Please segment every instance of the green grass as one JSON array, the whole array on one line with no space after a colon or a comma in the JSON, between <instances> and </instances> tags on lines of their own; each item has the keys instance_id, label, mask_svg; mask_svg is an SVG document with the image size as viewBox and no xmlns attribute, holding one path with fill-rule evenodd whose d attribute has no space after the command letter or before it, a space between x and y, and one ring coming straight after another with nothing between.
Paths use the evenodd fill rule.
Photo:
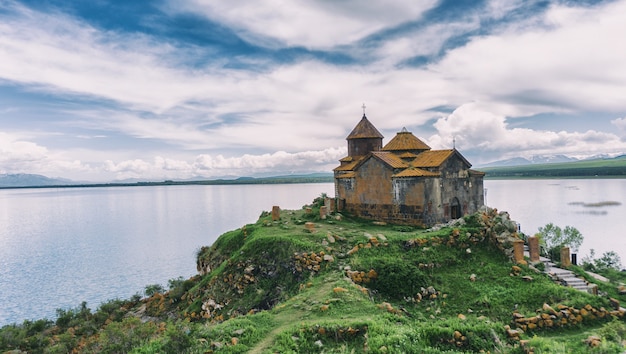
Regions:
<instances>
[{"instance_id":1,"label":"green grass","mask_svg":"<svg viewBox=\"0 0 626 354\"><path fill-rule=\"evenodd\" d=\"M580 308L589 305L597 308L609 306L607 298L590 295L554 284L547 276L522 265L520 275L513 274L512 263L492 242L478 223L479 216L469 217L467 225L458 229L445 228L435 232L373 223L344 216L321 221L317 215L298 211L283 211L281 220L273 221L265 212L256 223L225 233L211 246L198 250L198 263L211 266L208 274L173 282L171 291L134 302L112 301L94 314L84 307L62 313L56 322L42 320L0 328L0 351L19 349L31 352L111 352L154 353L169 352L192 353L344 353L463 352L523 352L520 341L507 337L505 326L513 324L513 311L528 317L535 316L545 302L555 308L558 304ZM622 351L626 330L623 322L607 318L562 328L536 329L520 336L538 352L584 352L592 349L582 341L592 335L602 336L602 345L595 352L616 353ZM603 284L600 289L622 301L626 300L613 289L614 284ZM314 232L307 232L304 221L315 222ZM524 281L521 276L531 276L533 281Z\"/></svg>"}]
</instances>

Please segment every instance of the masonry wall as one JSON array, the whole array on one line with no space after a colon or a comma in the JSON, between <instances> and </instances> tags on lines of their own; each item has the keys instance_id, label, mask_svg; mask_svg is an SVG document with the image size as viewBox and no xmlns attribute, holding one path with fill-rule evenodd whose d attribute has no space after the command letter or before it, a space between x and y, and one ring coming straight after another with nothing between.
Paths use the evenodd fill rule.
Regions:
<instances>
[{"instance_id":1,"label":"masonry wall","mask_svg":"<svg viewBox=\"0 0 626 354\"><path fill-rule=\"evenodd\" d=\"M357 139L352 139L348 141L348 156L363 156L367 155L370 151L379 151L382 147L382 138L361 138Z\"/></svg>"},{"instance_id":2,"label":"masonry wall","mask_svg":"<svg viewBox=\"0 0 626 354\"><path fill-rule=\"evenodd\" d=\"M446 221L452 218L460 217L477 211L484 203L482 177L478 178L470 175L469 168L458 156L453 156L443 165L441 170L442 178L442 195L441 199L442 203L442 212L439 216L440 221ZM454 213L454 207L458 200L458 211L456 215Z\"/></svg>"},{"instance_id":3,"label":"masonry wall","mask_svg":"<svg viewBox=\"0 0 626 354\"><path fill-rule=\"evenodd\" d=\"M370 158L360 166L354 178L335 179L336 195L339 200L338 206L350 213L365 218L390 222L398 224L421 225L429 226L450 220L453 216L460 217L475 212L484 204L483 179L481 175L470 175L468 166L458 156L453 156L441 167L441 177L392 178L394 171L376 158Z\"/></svg>"},{"instance_id":4,"label":"masonry wall","mask_svg":"<svg viewBox=\"0 0 626 354\"><path fill-rule=\"evenodd\" d=\"M378 159L373 157L368 159L358 168L358 172L356 173L354 189L352 195L346 197L346 202L352 204L392 204L391 179L393 171Z\"/></svg>"}]
</instances>

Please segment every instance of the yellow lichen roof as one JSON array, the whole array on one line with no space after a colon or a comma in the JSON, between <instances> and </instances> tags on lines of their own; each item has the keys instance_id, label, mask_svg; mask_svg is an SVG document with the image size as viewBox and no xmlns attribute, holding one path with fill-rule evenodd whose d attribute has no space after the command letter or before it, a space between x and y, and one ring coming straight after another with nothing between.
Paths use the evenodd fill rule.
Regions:
<instances>
[{"instance_id":1,"label":"yellow lichen roof","mask_svg":"<svg viewBox=\"0 0 626 354\"><path fill-rule=\"evenodd\" d=\"M361 120L348 136L346 139L374 138L383 138L383 136L373 125L367 118L364 114Z\"/></svg>"},{"instance_id":2,"label":"yellow lichen roof","mask_svg":"<svg viewBox=\"0 0 626 354\"><path fill-rule=\"evenodd\" d=\"M379 151L370 153L374 156L378 158L388 165L395 169L402 168L407 168L409 165L398 156L394 154L389 152L388 152Z\"/></svg>"},{"instance_id":3,"label":"yellow lichen roof","mask_svg":"<svg viewBox=\"0 0 626 354\"><path fill-rule=\"evenodd\" d=\"M355 176L355 172L351 171L336 176L335 178L354 178Z\"/></svg>"},{"instance_id":4,"label":"yellow lichen roof","mask_svg":"<svg viewBox=\"0 0 626 354\"><path fill-rule=\"evenodd\" d=\"M404 152L397 155L397 156L404 159L405 158L414 158L418 156L419 155L409 152Z\"/></svg>"},{"instance_id":5,"label":"yellow lichen roof","mask_svg":"<svg viewBox=\"0 0 626 354\"><path fill-rule=\"evenodd\" d=\"M341 162L349 162L353 161L353 157L351 156L347 156L339 160Z\"/></svg>"},{"instance_id":6,"label":"yellow lichen roof","mask_svg":"<svg viewBox=\"0 0 626 354\"><path fill-rule=\"evenodd\" d=\"M486 173L481 171L470 169L469 168L469 173L470 175L485 176L486 174Z\"/></svg>"},{"instance_id":7,"label":"yellow lichen roof","mask_svg":"<svg viewBox=\"0 0 626 354\"><path fill-rule=\"evenodd\" d=\"M356 161L343 165L339 166L334 169L334 171L352 171L356 165L357 165L358 161Z\"/></svg>"},{"instance_id":8,"label":"yellow lichen roof","mask_svg":"<svg viewBox=\"0 0 626 354\"><path fill-rule=\"evenodd\" d=\"M441 173L437 172L432 172L417 168L408 168L398 173L393 175L392 177L399 177L397 178L404 177L439 177Z\"/></svg>"},{"instance_id":9,"label":"yellow lichen roof","mask_svg":"<svg viewBox=\"0 0 626 354\"><path fill-rule=\"evenodd\" d=\"M396 136L381 149L385 151L412 150L430 150L431 148L426 144L410 132L409 133L404 127L403 130L397 133Z\"/></svg>"},{"instance_id":10,"label":"yellow lichen roof","mask_svg":"<svg viewBox=\"0 0 626 354\"><path fill-rule=\"evenodd\" d=\"M429 150L431 151L426 151L419 154L416 159L412 161L411 165L415 167L439 167L453 154L455 150Z\"/></svg>"},{"instance_id":11,"label":"yellow lichen roof","mask_svg":"<svg viewBox=\"0 0 626 354\"><path fill-rule=\"evenodd\" d=\"M350 157L349 155L350 160L345 160L348 158L344 158L339 161L346 162L348 162L335 168L334 171L352 171L357 165L365 156L354 156Z\"/></svg>"}]
</instances>

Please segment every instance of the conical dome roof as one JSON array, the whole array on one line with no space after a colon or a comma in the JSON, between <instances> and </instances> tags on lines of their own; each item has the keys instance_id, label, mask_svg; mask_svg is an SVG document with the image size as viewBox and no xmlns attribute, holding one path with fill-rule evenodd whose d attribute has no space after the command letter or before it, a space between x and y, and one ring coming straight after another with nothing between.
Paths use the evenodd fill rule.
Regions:
<instances>
[{"instance_id":1,"label":"conical dome roof","mask_svg":"<svg viewBox=\"0 0 626 354\"><path fill-rule=\"evenodd\" d=\"M395 137L384 146L381 150L388 151L413 151L418 150L422 151L431 149L430 147L403 127L402 131L398 132Z\"/></svg>"},{"instance_id":2,"label":"conical dome roof","mask_svg":"<svg viewBox=\"0 0 626 354\"><path fill-rule=\"evenodd\" d=\"M350 140L351 139L376 138L381 138L382 140L383 136L374 126L367 118L364 113L362 118L346 139Z\"/></svg>"}]
</instances>

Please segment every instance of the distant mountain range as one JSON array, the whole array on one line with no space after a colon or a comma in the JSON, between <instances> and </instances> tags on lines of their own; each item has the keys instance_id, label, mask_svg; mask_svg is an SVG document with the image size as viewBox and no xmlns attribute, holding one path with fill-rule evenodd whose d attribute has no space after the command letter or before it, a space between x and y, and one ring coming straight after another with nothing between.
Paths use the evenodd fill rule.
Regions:
<instances>
[{"instance_id":1,"label":"distant mountain range","mask_svg":"<svg viewBox=\"0 0 626 354\"><path fill-rule=\"evenodd\" d=\"M477 167L494 167L515 166L536 164L557 163L571 162L576 161L580 161L579 159L562 155L537 155L529 158L519 157L496 161L485 164L482 164ZM600 157L599 156L595 156L591 158L591 159Z\"/></svg>"},{"instance_id":2,"label":"distant mountain range","mask_svg":"<svg viewBox=\"0 0 626 354\"><path fill-rule=\"evenodd\" d=\"M0 174L0 187L18 187L41 186L48 186L67 185L76 184L80 182L78 182L67 179L59 178L50 178L42 175L34 174L21 174Z\"/></svg>"},{"instance_id":3,"label":"distant mountain range","mask_svg":"<svg viewBox=\"0 0 626 354\"><path fill-rule=\"evenodd\" d=\"M475 168L488 173L486 177L552 177L601 176L626 176L626 154L611 158L607 155L599 155L585 159L578 159L562 155L547 155L535 156L528 158L518 157L475 166ZM333 181L333 173L325 173L296 174L273 176L251 177L237 177L231 176L210 179L200 177L184 180L169 180L159 181L143 179L132 179L102 183L77 181L61 178L52 178L36 174L0 174L0 188L44 187L49 186L85 186L148 185L197 184L256 184L279 183L316 183Z\"/></svg>"},{"instance_id":4,"label":"distant mountain range","mask_svg":"<svg viewBox=\"0 0 626 354\"><path fill-rule=\"evenodd\" d=\"M288 183L324 183L333 182L333 173L323 173L297 174L265 177L232 177L215 179L199 178L184 180L164 180L158 181L152 180L132 179L102 183L73 181L68 179L56 178L50 178L45 176L34 174L0 174L0 188L50 187L48 186L68 187L72 186L76 187L105 186L170 185L201 184L201 185L236 184L265 184Z\"/></svg>"},{"instance_id":5,"label":"distant mountain range","mask_svg":"<svg viewBox=\"0 0 626 354\"><path fill-rule=\"evenodd\" d=\"M539 163L527 163L515 165L501 165L486 167L481 167L478 169L486 173L487 178L557 178L578 177L584 178L593 177L618 177L622 178L626 177L626 155L622 155L615 157L605 157L589 159L561 162Z\"/></svg>"}]
</instances>

